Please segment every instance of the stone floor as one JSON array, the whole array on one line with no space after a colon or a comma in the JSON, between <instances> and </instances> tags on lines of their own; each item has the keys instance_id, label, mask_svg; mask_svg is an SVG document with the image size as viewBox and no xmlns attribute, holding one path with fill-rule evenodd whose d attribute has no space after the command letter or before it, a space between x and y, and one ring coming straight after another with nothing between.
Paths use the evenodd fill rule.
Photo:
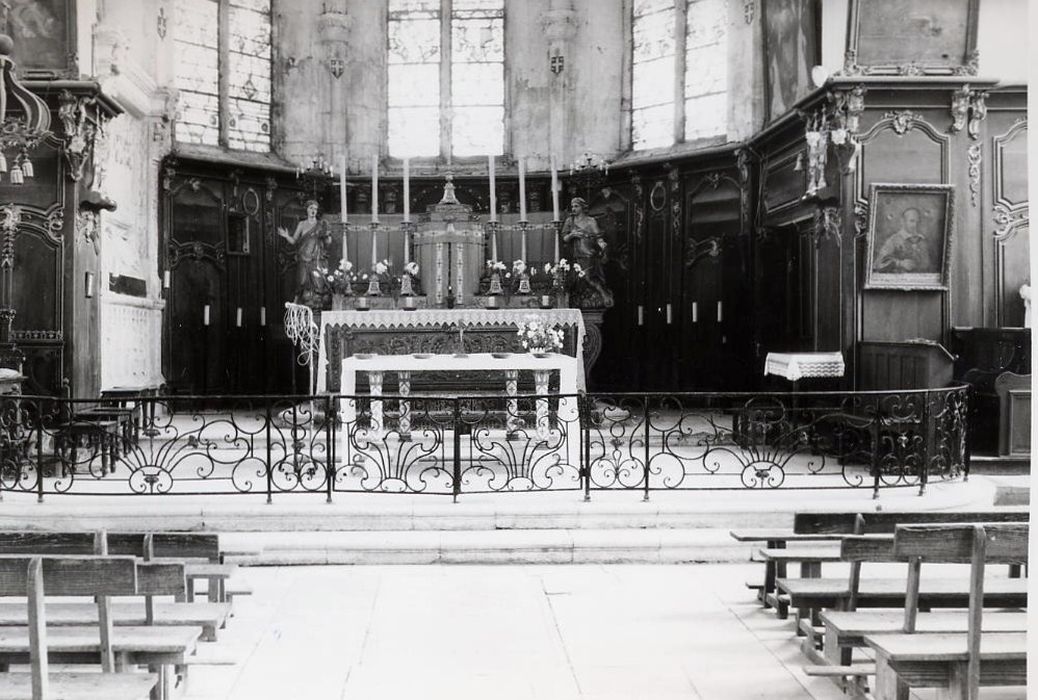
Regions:
<instances>
[{"instance_id":1,"label":"stone floor","mask_svg":"<svg viewBox=\"0 0 1038 700\"><path fill-rule=\"evenodd\" d=\"M648 700L699 699L837 700L845 697L830 680L805 676L791 621L780 621L757 605L742 581L759 573L759 565L739 564L690 565L353 566L255 568L245 572L256 593L235 603L238 611L223 634L220 646L241 661L235 667L194 667L186 691L190 700L287 698L385 700L405 698L444 699ZM1024 698L1024 689L985 689L984 699Z\"/></svg>"}]
</instances>

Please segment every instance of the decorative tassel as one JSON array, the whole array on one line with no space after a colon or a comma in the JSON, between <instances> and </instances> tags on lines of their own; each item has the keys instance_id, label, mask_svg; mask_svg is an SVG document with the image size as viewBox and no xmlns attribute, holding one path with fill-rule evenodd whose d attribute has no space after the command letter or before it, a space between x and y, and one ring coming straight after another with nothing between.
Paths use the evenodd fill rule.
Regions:
<instances>
[{"instance_id":1,"label":"decorative tassel","mask_svg":"<svg viewBox=\"0 0 1038 700\"><path fill-rule=\"evenodd\" d=\"M11 184L16 185L20 185L24 183L24 179L22 170L19 166L15 165L10 172L10 176Z\"/></svg>"},{"instance_id":2,"label":"decorative tassel","mask_svg":"<svg viewBox=\"0 0 1038 700\"><path fill-rule=\"evenodd\" d=\"M34 178L34 168L32 163L30 159L26 156L22 158L21 165L21 169L25 178Z\"/></svg>"},{"instance_id":3,"label":"decorative tassel","mask_svg":"<svg viewBox=\"0 0 1038 700\"><path fill-rule=\"evenodd\" d=\"M8 171L8 166L6 156L0 151L0 173L4 173Z\"/></svg>"}]
</instances>

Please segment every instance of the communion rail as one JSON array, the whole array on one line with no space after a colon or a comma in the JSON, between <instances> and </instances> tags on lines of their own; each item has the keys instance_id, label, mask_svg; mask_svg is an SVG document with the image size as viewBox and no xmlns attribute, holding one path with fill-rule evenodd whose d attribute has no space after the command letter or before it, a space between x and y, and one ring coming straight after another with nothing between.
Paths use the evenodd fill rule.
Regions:
<instances>
[{"instance_id":1,"label":"communion rail","mask_svg":"<svg viewBox=\"0 0 1038 700\"><path fill-rule=\"evenodd\" d=\"M39 500L58 495L258 494L321 493L330 501L337 492L461 495L487 492L582 491L586 499L601 490L624 490L649 495L660 490L872 488L915 487L922 492L930 479L969 476L969 457L966 447L967 386L923 391L780 393L596 393L575 395L409 396L186 396L139 397L127 400L75 400L28 396L5 397L0 405L0 494L34 494Z\"/></svg>"}]
</instances>

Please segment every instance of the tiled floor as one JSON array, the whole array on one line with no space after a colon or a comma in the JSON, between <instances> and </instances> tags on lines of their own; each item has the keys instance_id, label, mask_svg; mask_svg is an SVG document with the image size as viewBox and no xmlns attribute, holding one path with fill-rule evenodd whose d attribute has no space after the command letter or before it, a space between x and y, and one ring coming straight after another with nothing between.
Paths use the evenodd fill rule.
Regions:
<instances>
[{"instance_id":1,"label":"tiled floor","mask_svg":"<svg viewBox=\"0 0 1038 700\"><path fill-rule=\"evenodd\" d=\"M700 698L721 700L818 698L835 700L844 697L829 680L806 678L791 626L762 611L741 583L760 568L747 565L632 565L528 566L391 566L259 568L246 571L256 594L237 603L238 612L223 634L221 645L242 658L238 667L193 668L188 690L190 698L423 699L638 699Z\"/></svg>"}]
</instances>

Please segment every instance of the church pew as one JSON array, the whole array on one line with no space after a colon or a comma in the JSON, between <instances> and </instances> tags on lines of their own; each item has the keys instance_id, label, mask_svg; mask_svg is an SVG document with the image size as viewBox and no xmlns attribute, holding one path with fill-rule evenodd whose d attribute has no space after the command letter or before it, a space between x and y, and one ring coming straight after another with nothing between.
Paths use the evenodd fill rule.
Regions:
<instances>
[{"instance_id":1,"label":"church pew","mask_svg":"<svg viewBox=\"0 0 1038 700\"><path fill-rule=\"evenodd\" d=\"M150 696L158 681L156 674L116 672L112 627L106 604L110 595L134 595L137 585L136 560L131 557L9 556L0 556L0 596L27 596L27 609L22 624L27 626L30 672L0 672L0 697L10 700L46 700L51 697L69 700L137 700ZM102 672L51 672L50 667L46 595L59 596L96 596L98 651Z\"/></svg>"},{"instance_id":2,"label":"church pew","mask_svg":"<svg viewBox=\"0 0 1038 700\"><path fill-rule=\"evenodd\" d=\"M977 700L982 685L1027 685L1027 641L1025 632L985 632L983 623L987 594L992 582L984 580L986 564L1026 562L1028 554L1028 527L1026 523L978 523L970 525L927 525L898 527L895 536L895 555L910 562L906 591L903 632L895 634L869 634L864 641L876 653L876 679L874 693L876 700L904 700L912 687L938 688L940 695L958 700ZM920 602L920 573L923 562L969 562L970 570L967 632L955 633L917 634Z\"/></svg>"}]
</instances>

